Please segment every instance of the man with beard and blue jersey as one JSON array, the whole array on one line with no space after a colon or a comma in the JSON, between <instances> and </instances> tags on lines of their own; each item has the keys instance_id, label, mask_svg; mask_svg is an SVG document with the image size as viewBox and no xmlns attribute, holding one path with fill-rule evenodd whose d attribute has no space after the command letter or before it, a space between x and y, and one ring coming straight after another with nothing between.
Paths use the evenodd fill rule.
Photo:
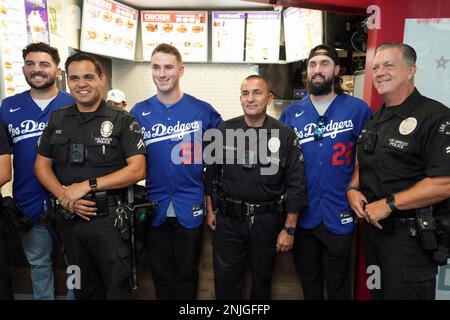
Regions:
<instances>
[{"instance_id":1,"label":"man with beard and blue jersey","mask_svg":"<svg viewBox=\"0 0 450 320\"><path fill-rule=\"evenodd\" d=\"M54 299L54 282L52 264L52 238L44 225L40 222L40 218L50 204L49 194L37 180L33 171L38 140L46 125L52 112L60 108L74 103L73 98L68 94L58 90L55 79L61 75L61 70L58 66L60 61L58 50L44 43L32 43L22 50L24 62L23 73L27 82L31 88L25 92L3 99L0 110L0 119L7 130L12 143L14 177L13 182L13 197L25 215L31 218L33 222L33 227L30 231L20 233L20 239L27 259L30 265L34 299Z\"/></svg>"},{"instance_id":2,"label":"man with beard and blue jersey","mask_svg":"<svg viewBox=\"0 0 450 320\"><path fill-rule=\"evenodd\" d=\"M309 207L300 216L295 236L293 253L295 265L302 282L305 299L312 300L324 299L323 286L323 278L327 279L327 299L351 299L351 292L349 268L353 227L353 214L346 197L346 189L351 179L355 164L355 150L356 142L365 122L372 114L367 104L363 101L343 93L340 76L340 62L336 49L327 45L319 45L310 51L307 67L307 85L309 96L289 106L282 114L280 120L294 128L304 156Z\"/></svg>"},{"instance_id":3,"label":"man with beard and blue jersey","mask_svg":"<svg viewBox=\"0 0 450 320\"><path fill-rule=\"evenodd\" d=\"M222 121L220 114L209 104L181 91L179 80L183 75L184 71L181 54L175 47L167 44L160 44L153 50L151 59L152 77L157 89L156 95L135 105L131 111L141 125L145 143L147 148L147 172L146 187L149 199L159 203L145 235L156 291L157 299L169 300L174 299L196 299L198 276L198 261L200 256L204 214L204 200L202 144L204 130L217 127Z\"/></svg>"}]
</instances>

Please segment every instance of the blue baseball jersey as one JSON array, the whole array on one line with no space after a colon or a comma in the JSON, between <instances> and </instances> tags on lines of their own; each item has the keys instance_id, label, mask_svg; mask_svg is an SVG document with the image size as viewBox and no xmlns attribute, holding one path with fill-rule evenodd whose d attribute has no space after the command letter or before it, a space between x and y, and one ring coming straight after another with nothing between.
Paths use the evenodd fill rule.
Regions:
<instances>
[{"instance_id":1,"label":"blue baseball jersey","mask_svg":"<svg viewBox=\"0 0 450 320\"><path fill-rule=\"evenodd\" d=\"M280 120L292 127L295 131L303 152L307 185L308 207L304 212L300 214L298 225L304 228L311 229L317 227L322 221L327 230L336 234L349 234L353 228L353 223L344 218L351 210L345 194L345 190L349 184L354 170L356 142L365 122L373 113L364 101L345 94L336 95L334 100L330 105L324 115L326 122L323 132L323 138L319 140L314 140L314 132L316 128L319 115L309 96L287 107L282 113Z\"/></svg>"},{"instance_id":2,"label":"blue baseball jersey","mask_svg":"<svg viewBox=\"0 0 450 320\"><path fill-rule=\"evenodd\" d=\"M151 222L151 226L160 226L166 220L169 203L172 202L177 217L181 225L187 228L196 228L202 223L204 215L204 193L203 172L204 168L202 152L203 133L208 129L217 127L222 121L220 114L209 104L185 93L179 101L168 108L154 96L135 105L131 111L140 124L147 150L147 174L146 185L147 193L150 199L159 203Z\"/></svg>"},{"instance_id":3,"label":"blue baseball jersey","mask_svg":"<svg viewBox=\"0 0 450 320\"><path fill-rule=\"evenodd\" d=\"M60 91L56 97L49 103L47 107L43 110L35 103L30 94L30 90L25 92L3 99L0 109L0 119L7 130L12 143L14 176L13 185L13 196L25 215L30 217L34 222L38 221L40 215L44 213L49 202L49 195L47 191L39 182L34 174L34 165L38 141L53 111L65 106L70 105L75 103L74 99L67 93Z\"/></svg>"}]
</instances>

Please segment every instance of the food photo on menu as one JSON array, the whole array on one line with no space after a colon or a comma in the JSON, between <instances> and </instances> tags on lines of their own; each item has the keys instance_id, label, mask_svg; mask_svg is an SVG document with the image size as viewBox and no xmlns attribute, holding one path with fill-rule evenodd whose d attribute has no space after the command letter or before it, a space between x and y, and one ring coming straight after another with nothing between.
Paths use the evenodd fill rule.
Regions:
<instances>
[{"instance_id":1,"label":"food photo on menu","mask_svg":"<svg viewBox=\"0 0 450 320\"><path fill-rule=\"evenodd\" d=\"M168 33L172 32L173 28L173 24L167 23L162 26L162 30L163 30Z\"/></svg>"},{"instance_id":2,"label":"food photo on menu","mask_svg":"<svg viewBox=\"0 0 450 320\"><path fill-rule=\"evenodd\" d=\"M135 52L137 29L138 10L124 5L118 2L111 0L85 0L83 7L82 32L82 37L81 50L94 53L120 58L134 60L135 58Z\"/></svg>"},{"instance_id":3,"label":"food photo on menu","mask_svg":"<svg viewBox=\"0 0 450 320\"><path fill-rule=\"evenodd\" d=\"M143 57L150 57L153 49L160 43L168 43L173 45L179 49L184 61L189 62L207 62L207 41L208 37L207 22L207 12L177 11L178 12L165 11L141 11L142 31Z\"/></svg>"}]
</instances>

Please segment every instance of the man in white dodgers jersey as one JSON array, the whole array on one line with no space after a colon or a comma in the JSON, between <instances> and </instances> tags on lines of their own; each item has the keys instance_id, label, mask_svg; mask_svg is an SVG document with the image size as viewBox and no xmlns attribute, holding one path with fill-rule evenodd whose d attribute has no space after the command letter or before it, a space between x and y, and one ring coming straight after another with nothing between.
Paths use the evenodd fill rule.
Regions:
<instances>
[{"instance_id":1,"label":"man in white dodgers jersey","mask_svg":"<svg viewBox=\"0 0 450 320\"><path fill-rule=\"evenodd\" d=\"M12 143L14 177L13 182L13 197L25 215L31 218L33 222L33 228L29 231L20 234L21 243L30 266L34 299L54 299L54 284L52 264L52 239L46 228L39 221L41 216L50 204L48 193L37 180L33 171L38 140L42 133L52 112L60 108L74 103L73 98L68 94L57 89L55 78L61 75L61 70L58 66L60 59L57 49L41 42L28 45L22 50L24 60L23 73L27 82L31 88L25 92L3 99L0 109L0 120L7 130Z\"/></svg>"},{"instance_id":2,"label":"man in white dodgers jersey","mask_svg":"<svg viewBox=\"0 0 450 320\"><path fill-rule=\"evenodd\" d=\"M319 45L311 50L307 64L307 88L310 94L302 100L291 105L282 113L280 120L294 128L301 146L304 157L309 207L299 217L299 221L295 236L293 255L297 271L301 279L305 298L317 300L324 298L323 289L323 278L327 279L327 299L351 299L349 268L353 226L353 214L346 198L346 189L349 184L354 169L356 141L365 122L372 114L367 104L363 101L343 93L341 86L339 57L335 48L327 45Z\"/></svg>"},{"instance_id":3,"label":"man in white dodgers jersey","mask_svg":"<svg viewBox=\"0 0 450 320\"><path fill-rule=\"evenodd\" d=\"M220 114L209 104L181 91L179 80L183 75L184 71L181 54L176 48L168 44L159 44L152 53L151 65L153 80L157 89L157 94L135 105L131 111L141 125L145 144L147 149L147 173L146 186L148 198L159 203L145 236L156 290L157 299L195 299L197 294L198 268L198 261L201 249L202 225L204 217L204 198L202 144L203 132L210 128L214 128L223 121Z\"/></svg>"}]
</instances>

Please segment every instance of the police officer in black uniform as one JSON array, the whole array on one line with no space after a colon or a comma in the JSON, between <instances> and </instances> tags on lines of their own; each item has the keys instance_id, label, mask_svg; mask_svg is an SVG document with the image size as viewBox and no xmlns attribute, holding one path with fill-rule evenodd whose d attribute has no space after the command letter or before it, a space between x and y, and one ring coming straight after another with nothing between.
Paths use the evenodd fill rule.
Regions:
<instances>
[{"instance_id":1,"label":"police officer in black uniform","mask_svg":"<svg viewBox=\"0 0 450 320\"><path fill-rule=\"evenodd\" d=\"M4 235L4 229L2 225L2 219L0 219L0 300L12 300L13 297L10 272L6 263L6 249ZM11 158L10 154L11 152L10 143L7 136L4 126L0 122L0 188L9 181L11 180ZM0 203L1 201L1 194L0 196Z\"/></svg>"},{"instance_id":2,"label":"police officer in black uniform","mask_svg":"<svg viewBox=\"0 0 450 320\"><path fill-rule=\"evenodd\" d=\"M207 212L207 224L214 230L213 253L215 292L217 299L241 299L241 293L247 261L249 262L252 275L251 299L271 299L271 276L274 266L277 251L285 252L292 248L298 213L307 205L302 157L295 133L291 128L266 114L267 105L271 103L272 96L267 82L261 76L253 75L246 78L241 85L241 104L245 115L224 122L218 128L225 142L216 149L216 163L208 166L206 176ZM220 197L217 214L214 212L216 200L214 195L215 181L220 181ZM247 140L243 149L239 142L235 145L235 138L228 136L231 132L240 141ZM210 147L219 140L212 139ZM284 208L288 214L284 216ZM247 138L253 135L254 139Z\"/></svg>"},{"instance_id":3,"label":"police officer in black uniform","mask_svg":"<svg viewBox=\"0 0 450 320\"><path fill-rule=\"evenodd\" d=\"M357 143L357 157L359 164L359 177L357 169L348 190L347 195L349 202L356 213L367 220L365 231L366 262L368 266L377 266L381 272L381 288L376 285L376 280L370 287L373 299L435 299L435 278L437 267L430 245L435 235L433 230L426 230L443 200L450 196L450 109L438 102L421 95L414 85L416 54L413 48L405 44L389 43L382 45L377 49L373 64L373 83L384 102L380 110L375 113L365 126Z\"/></svg>"},{"instance_id":4,"label":"police officer in black uniform","mask_svg":"<svg viewBox=\"0 0 450 320\"><path fill-rule=\"evenodd\" d=\"M65 65L70 90L76 104L54 112L40 140L35 167L36 175L40 181L58 200L60 204L66 211L68 220L64 222L62 239L66 249L70 264L78 266L81 272L81 288L75 287L75 298L80 299L129 299L130 289L130 247L128 242L123 239L115 226L124 222L121 213L126 200L126 188L145 178L145 147L141 138L140 127L132 115L108 104L101 98L105 78L100 65L92 56L84 53L76 53L68 58Z\"/></svg>"}]
</instances>

